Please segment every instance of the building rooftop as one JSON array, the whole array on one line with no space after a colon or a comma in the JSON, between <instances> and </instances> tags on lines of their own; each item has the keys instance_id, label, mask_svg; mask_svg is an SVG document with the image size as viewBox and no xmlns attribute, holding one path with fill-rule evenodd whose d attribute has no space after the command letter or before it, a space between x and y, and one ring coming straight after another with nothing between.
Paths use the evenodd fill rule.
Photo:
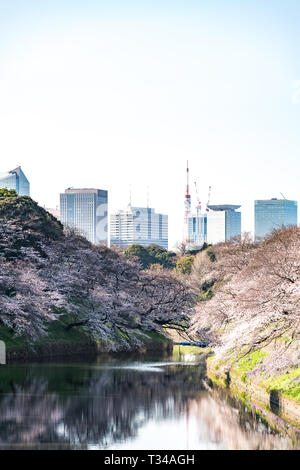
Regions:
<instances>
[{"instance_id":1,"label":"building rooftop","mask_svg":"<svg viewBox=\"0 0 300 470\"><path fill-rule=\"evenodd\" d=\"M131 214L139 212L146 213L151 212L152 214L163 215L167 216L166 214L158 213L155 210L155 208L147 207L136 206L132 206L129 204L126 209L116 210L112 211L111 215L120 215Z\"/></svg>"},{"instance_id":2,"label":"building rooftop","mask_svg":"<svg viewBox=\"0 0 300 470\"><path fill-rule=\"evenodd\" d=\"M208 205L208 209L210 209L214 211L223 211L230 210L234 211L240 208L242 206L240 205L234 205L226 204L222 204L220 205Z\"/></svg>"},{"instance_id":3,"label":"building rooftop","mask_svg":"<svg viewBox=\"0 0 300 470\"><path fill-rule=\"evenodd\" d=\"M289 202L296 203L298 202L294 200L284 199L270 198L272 199L265 199L259 200L255 200L255 203L267 203L278 202L276 203Z\"/></svg>"},{"instance_id":4,"label":"building rooftop","mask_svg":"<svg viewBox=\"0 0 300 470\"><path fill-rule=\"evenodd\" d=\"M12 170L5 172L0 172L0 178L7 177L15 173L19 175L22 170L21 171L21 166L18 166Z\"/></svg>"},{"instance_id":5,"label":"building rooftop","mask_svg":"<svg viewBox=\"0 0 300 470\"><path fill-rule=\"evenodd\" d=\"M103 191L107 192L106 190L102 190L95 188L76 188L70 187L65 190L65 193L88 193L95 192L95 193L99 191Z\"/></svg>"}]
</instances>

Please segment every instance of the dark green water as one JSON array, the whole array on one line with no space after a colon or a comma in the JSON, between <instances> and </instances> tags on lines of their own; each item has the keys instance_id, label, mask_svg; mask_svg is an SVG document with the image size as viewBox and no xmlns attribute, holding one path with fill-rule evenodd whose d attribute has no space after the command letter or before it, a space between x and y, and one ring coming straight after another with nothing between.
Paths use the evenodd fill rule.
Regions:
<instances>
[{"instance_id":1,"label":"dark green water","mask_svg":"<svg viewBox=\"0 0 300 470\"><path fill-rule=\"evenodd\" d=\"M286 449L299 446L287 437L272 433L267 424L258 421L238 402L222 391L207 391L203 384L205 377L205 365L201 356L186 356L150 359L138 358L109 359L86 362L24 364L0 366L0 449L28 448L39 449L198 449Z\"/></svg>"}]
</instances>

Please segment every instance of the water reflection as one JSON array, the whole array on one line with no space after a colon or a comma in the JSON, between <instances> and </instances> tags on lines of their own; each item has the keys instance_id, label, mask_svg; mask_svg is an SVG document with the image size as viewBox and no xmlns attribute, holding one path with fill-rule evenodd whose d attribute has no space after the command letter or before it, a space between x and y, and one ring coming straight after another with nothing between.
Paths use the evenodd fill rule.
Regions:
<instances>
[{"instance_id":1,"label":"water reflection","mask_svg":"<svg viewBox=\"0 0 300 470\"><path fill-rule=\"evenodd\" d=\"M187 363L162 361L130 361L124 362L113 361L102 363L74 364L44 364L24 366L9 366L0 369L0 447L5 448L108 448L147 448L151 449L193 448L287 448L292 445L287 438L270 434L267 426L258 423L249 414L220 397L201 388L205 372L204 363L192 362Z\"/></svg>"},{"instance_id":2,"label":"water reflection","mask_svg":"<svg viewBox=\"0 0 300 470\"><path fill-rule=\"evenodd\" d=\"M282 449L294 448L289 438L272 433L269 427L265 424L254 418L240 403L229 406L228 401L224 399L223 392L212 395L202 396L201 400L197 399L192 400L189 405L189 413L202 425L197 427L197 437L200 442L206 441L214 444L213 448L220 449L227 449L236 450L240 449L247 450L259 450Z\"/></svg>"}]
</instances>

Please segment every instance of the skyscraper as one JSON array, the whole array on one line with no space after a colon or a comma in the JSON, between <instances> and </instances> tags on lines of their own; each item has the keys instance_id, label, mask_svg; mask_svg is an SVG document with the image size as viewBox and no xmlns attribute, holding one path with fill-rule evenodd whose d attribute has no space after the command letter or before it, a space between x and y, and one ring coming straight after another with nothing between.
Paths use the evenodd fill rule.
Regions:
<instances>
[{"instance_id":1,"label":"skyscraper","mask_svg":"<svg viewBox=\"0 0 300 470\"><path fill-rule=\"evenodd\" d=\"M190 215L188 219L189 237L189 243L196 246L200 246L205 242L212 244L228 241L241 237L241 212L237 210L242 206L236 205L208 205L207 207L208 211L204 213L196 215Z\"/></svg>"},{"instance_id":2,"label":"skyscraper","mask_svg":"<svg viewBox=\"0 0 300 470\"><path fill-rule=\"evenodd\" d=\"M222 205L209 205L208 207L209 211L207 213L207 242L213 244L230 240L241 237L241 212L237 210L242 206L238 205L231 205L226 204Z\"/></svg>"},{"instance_id":3,"label":"skyscraper","mask_svg":"<svg viewBox=\"0 0 300 470\"><path fill-rule=\"evenodd\" d=\"M201 246L206 241L207 237L207 213L202 214L198 213L199 214L193 214L188 216L188 243L197 246Z\"/></svg>"},{"instance_id":4,"label":"skyscraper","mask_svg":"<svg viewBox=\"0 0 300 470\"><path fill-rule=\"evenodd\" d=\"M0 173L0 188L14 189L20 196L30 196L30 184L28 180L22 170L20 165L16 168L5 173Z\"/></svg>"},{"instance_id":5,"label":"skyscraper","mask_svg":"<svg viewBox=\"0 0 300 470\"><path fill-rule=\"evenodd\" d=\"M124 211L118 211L112 214L110 220L110 235L111 245L124 246L128 246L134 244L139 244L145 246L152 244L156 244L168 250L168 215L157 214L153 208L133 207L129 205L128 209Z\"/></svg>"},{"instance_id":6,"label":"skyscraper","mask_svg":"<svg viewBox=\"0 0 300 470\"><path fill-rule=\"evenodd\" d=\"M107 244L108 240L107 220L108 208L108 194L106 190L94 189L81 189L69 188L65 190L65 193L60 193L60 220L65 226L75 228L79 233L87 238L91 242L95 244Z\"/></svg>"},{"instance_id":7,"label":"skyscraper","mask_svg":"<svg viewBox=\"0 0 300 470\"><path fill-rule=\"evenodd\" d=\"M295 226L297 225L297 202L290 200L273 198L269 200L255 200L255 239L258 240L264 238L274 230L284 227Z\"/></svg>"}]
</instances>

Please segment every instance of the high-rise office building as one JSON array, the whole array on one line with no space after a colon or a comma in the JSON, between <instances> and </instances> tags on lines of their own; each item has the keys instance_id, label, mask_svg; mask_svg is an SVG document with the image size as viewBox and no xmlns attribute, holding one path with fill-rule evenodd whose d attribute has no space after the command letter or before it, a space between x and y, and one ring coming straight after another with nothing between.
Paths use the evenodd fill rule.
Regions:
<instances>
[{"instance_id":1,"label":"high-rise office building","mask_svg":"<svg viewBox=\"0 0 300 470\"><path fill-rule=\"evenodd\" d=\"M241 212L237 210L242 206L238 205L230 205L226 204L224 205L209 205L208 207L209 211L207 213L207 235L206 242L213 244L233 240L241 237Z\"/></svg>"},{"instance_id":2,"label":"high-rise office building","mask_svg":"<svg viewBox=\"0 0 300 470\"><path fill-rule=\"evenodd\" d=\"M207 235L207 217L206 213L202 214L194 214L188 216L188 243L196 247L202 246L205 241L206 243Z\"/></svg>"},{"instance_id":3,"label":"high-rise office building","mask_svg":"<svg viewBox=\"0 0 300 470\"><path fill-rule=\"evenodd\" d=\"M108 194L106 190L94 189L81 189L69 188L64 191L66 192L60 194L60 221L67 227L75 228L78 232L80 234L84 236L91 242L95 244L108 244L108 223L107 219L108 215Z\"/></svg>"},{"instance_id":4,"label":"high-rise office building","mask_svg":"<svg viewBox=\"0 0 300 470\"><path fill-rule=\"evenodd\" d=\"M290 200L273 198L269 200L255 200L255 239L259 240L264 238L274 230L282 228L282 227L297 226L297 202Z\"/></svg>"},{"instance_id":5,"label":"high-rise office building","mask_svg":"<svg viewBox=\"0 0 300 470\"><path fill-rule=\"evenodd\" d=\"M30 184L28 180L22 170L20 166L5 173L0 173L0 188L14 189L20 196L30 196Z\"/></svg>"},{"instance_id":6,"label":"high-rise office building","mask_svg":"<svg viewBox=\"0 0 300 470\"><path fill-rule=\"evenodd\" d=\"M110 237L111 245L124 246L128 246L134 244L139 244L145 246L156 244L168 250L168 215L157 214L153 208L133 207L129 206L127 210L122 211L122 210L111 214L110 223Z\"/></svg>"},{"instance_id":7,"label":"high-rise office building","mask_svg":"<svg viewBox=\"0 0 300 470\"><path fill-rule=\"evenodd\" d=\"M196 246L200 246L205 242L212 244L228 241L241 237L241 212L237 210L242 206L236 205L210 205L207 207L208 211L202 214L194 215L189 216L188 220L189 236L189 244Z\"/></svg>"}]
</instances>

